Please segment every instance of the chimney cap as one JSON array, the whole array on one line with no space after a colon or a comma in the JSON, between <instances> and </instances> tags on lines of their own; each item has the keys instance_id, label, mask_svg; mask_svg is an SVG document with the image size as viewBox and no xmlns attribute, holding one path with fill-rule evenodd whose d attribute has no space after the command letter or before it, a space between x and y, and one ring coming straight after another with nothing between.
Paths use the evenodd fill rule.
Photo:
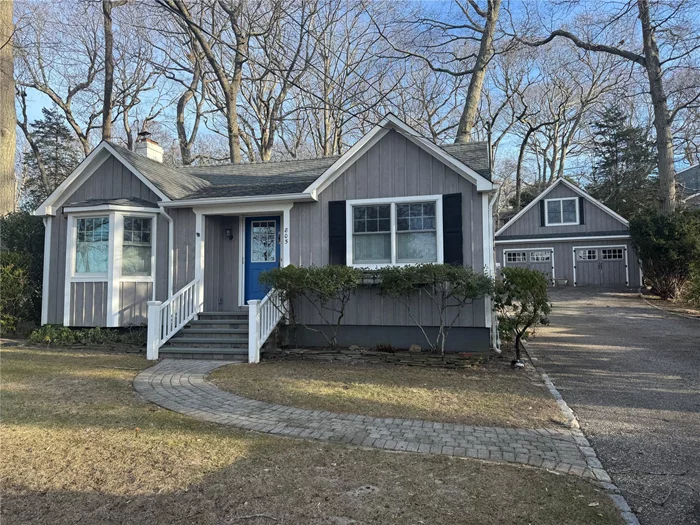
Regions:
<instances>
[{"instance_id":1,"label":"chimney cap","mask_svg":"<svg viewBox=\"0 0 700 525\"><path fill-rule=\"evenodd\" d=\"M144 130L138 133L138 141L143 141L152 140L151 137L151 133L145 130Z\"/></svg>"}]
</instances>

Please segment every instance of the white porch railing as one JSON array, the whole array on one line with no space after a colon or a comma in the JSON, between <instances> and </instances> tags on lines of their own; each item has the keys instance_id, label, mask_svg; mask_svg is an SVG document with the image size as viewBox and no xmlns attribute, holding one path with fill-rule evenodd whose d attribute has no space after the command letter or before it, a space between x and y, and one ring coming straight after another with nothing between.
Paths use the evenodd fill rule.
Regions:
<instances>
[{"instance_id":1,"label":"white porch railing","mask_svg":"<svg viewBox=\"0 0 700 525\"><path fill-rule=\"evenodd\" d=\"M199 280L195 279L181 289L165 302L153 301L148 301L148 324L147 347L147 360L157 360L160 347L202 311L202 303L198 298Z\"/></svg>"},{"instance_id":2,"label":"white porch railing","mask_svg":"<svg viewBox=\"0 0 700 525\"><path fill-rule=\"evenodd\" d=\"M283 317L284 308L281 293L273 289L261 300L248 300L249 310L249 363L259 363L260 359L260 349Z\"/></svg>"}]
</instances>

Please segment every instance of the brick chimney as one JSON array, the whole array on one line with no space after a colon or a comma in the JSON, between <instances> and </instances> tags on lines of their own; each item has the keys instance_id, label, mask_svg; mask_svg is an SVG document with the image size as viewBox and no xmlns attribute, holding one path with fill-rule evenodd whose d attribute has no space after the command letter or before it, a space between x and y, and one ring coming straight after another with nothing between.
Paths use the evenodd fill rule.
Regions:
<instances>
[{"instance_id":1,"label":"brick chimney","mask_svg":"<svg viewBox=\"0 0 700 525\"><path fill-rule=\"evenodd\" d=\"M164 150L155 140L151 139L151 133L147 131L143 131L138 134L137 142L135 148L136 153L137 153L155 161L162 163Z\"/></svg>"}]
</instances>

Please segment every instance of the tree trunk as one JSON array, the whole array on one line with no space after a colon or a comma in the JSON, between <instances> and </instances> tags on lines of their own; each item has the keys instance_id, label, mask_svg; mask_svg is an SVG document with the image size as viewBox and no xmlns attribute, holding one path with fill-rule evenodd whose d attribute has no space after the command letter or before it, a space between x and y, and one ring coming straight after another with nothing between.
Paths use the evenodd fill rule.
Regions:
<instances>
[{"instance_id":1,"label":"tree trunk","mask_svg":"<svg viewBox=\"0 0 700 525\"><path fill-rule=\"evenodd\" d=\"M516 333L515 342L515 361L517 362L521 360L521 339L522 335L518 333Z\"/></svg>"},{"instance_id":2,"label":"tree trunk","mask_svg":"<svg viewBox=\"0 0 700 525\"><path fill-rule=\"evenodd\" d=\"M15 89L14 78L12 38L14 28L13 21L13 0L0 1L0 158L0 217L15 210L16 188L14 167L16 142L16 128Z\"/></svg>"},{"instance_id":3,"label":"tree trunk","mask_svg":"<svg viewBox=\"0 0 700 525\"><path fill-rule=\"evenodd\" d=\"M659 189L660 211L662 215L669 215L675 210L675 177L674 158L670 115L663 85L661 65L653 28L650 19L649 5L648 0L638 0L639 16L642 28L645 65L649 81L650 91L654 112L654 124L656 131L656 136L658 155L658 164L660 188Z\"/></svg>"},{"instance_id":4,"label":"tree trunk","mask_svg":"<svg viewBox=\"0 0 700 525\"><path fill-rule=\"evenodd\" d=\"M113 37L112 18L112 5L111 0L102 0L104 35L104 87L102 116L102 140L111 140L112 126L111 118L113 85L114 79Z\"/></svg>"},{"instance_id":5,"label":"tree trunk","mask_svg":"<svg viewBox=\"0 0 700 525\"><path fill-rule=\"evenodd\" d=\"M466 143L470 141L472 129L474 125L477 111L481 96L483 84L488 64L493 54L493 38L500 10L501 0L488 0L487 14L476 62L470 79L465 102L457 130L455 143Z\"/></svg>"},{"instance_id":6,"label":"tree trunk","mask_svg":"<svg viewBox=\"0 0 700 525\"><path fill-rule=\"evenodd\" d=\"M529 127L526 133L521 144L518 157L516 170L515 207L516 212L520 211L521 207L522 179L522 166L526 147L530 136L534 129L535 128Z\"/></svg>"}]
</instances>

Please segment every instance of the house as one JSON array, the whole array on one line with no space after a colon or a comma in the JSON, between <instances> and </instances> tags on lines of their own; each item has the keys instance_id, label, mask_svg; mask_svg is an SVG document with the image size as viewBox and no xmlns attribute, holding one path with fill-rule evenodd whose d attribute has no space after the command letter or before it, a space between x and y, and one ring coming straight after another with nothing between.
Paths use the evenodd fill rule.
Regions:
<instances>
[{"instance_id":1,"label":"house","mask_svg":"<svg viewBox=\"0 0 700 525\"><path fill-rule=\"evenodd\" d=\"M390 114L341 156L270 163L170 168L162 164L162 148L147 137L138 143L136 153L109 142L102 142L35 212L46 224L42 322L74 327L148 325L148 358L155 359L163 355L230 357L241 356L257 363L261 346L280 321L278 294L259 285L258 274L275 266L339 264L375 268L385 265L424 262L462 264L493 274L493 233L492 210L495 185L491 182L486 143L438 146ZM380 294L376 287L365 287L349 303L338 343L368 346L383 343L403 348L425 340L403 305ZM494 339L491 300L486 297L463 309L449 336L448 350L487 351ZM434 324L438 314L426 299L415 298L423 326ZM321 320L311 308L296 313L307 325L322 326ZM312 331L301 331L297 336L299 345L323 344Z\"/></svg>"},{"instance_id":2,"label":"house","mask_svg":"<svg viewBox=\"0 0 700 525\"><path fill-rule=\"evenodd\" d=\"M581 286L618 286L638 287L641 283L641 272L639 263L631 243L628 221L567 180L559 178L495 233L496 259L500 267L523 266L543 271L556 285Z\"/></svg>"},{"instance_id":3,"label":"house","mask_svg":"<svg viewBox=\"0 0 700 525\"><path fill-rule=\"evenodd\" d=\"M700 164L696 164L677 173L677 180L679 187L679 199L688 207L694 209L700 209Z\"/></svg>"}]
</instances>

